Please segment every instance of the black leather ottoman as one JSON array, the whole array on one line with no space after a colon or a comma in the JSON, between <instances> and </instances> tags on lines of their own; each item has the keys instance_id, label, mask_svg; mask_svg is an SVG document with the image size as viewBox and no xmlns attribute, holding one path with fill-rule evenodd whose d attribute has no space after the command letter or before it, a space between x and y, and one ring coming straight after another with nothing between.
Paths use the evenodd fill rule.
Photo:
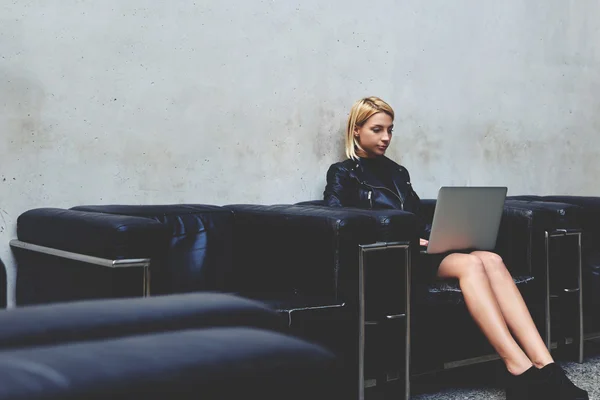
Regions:
<instances>
[{"instance_id":1,"label":"black leather ottoman","mask_svg":"<svg viewBox=\"0 0 600 400\"><path fill-rule=\"evenodd\" d=\"M236 400L242 398L259 398L263 400L279 400L334 399L338 390L335 358L330 352L310 343L271 331L242 327L221 327L141 335L107 340L64 344L0 352L0 399L128 399L179 399Z\"/></svg>"},{"instance_id":2,"label":"black leather ottoman","mask_svg":"<svg viewBox=\"0 0 600 400\"><path fill-rule=\"evenodd\" d=\"M82 399L130 400L135 399L178 399L237 400L241 398L268 400L335 400L339 389L337 385L335 359L331 353L307 342L277 333L258 329L232 327L172 332L90 342L31 348L0 352L0 399Z\"/></svg>"},{"instance_id":3,"label":"black leather ottoman","mask_svg":"<svg viewBox=\"0 0 600 400\"><path fill-rule=\"evenodd\" d=\"M24 307L0 312L0 399L208 399L221 400L247 398L304 400L309 399L333 399L341 390L337 360L332 353L317 345L283 334L281 318L263 304L231 295L203 293L129 299L99 300Z\"/></svg>"},{"instance_id":4,"label":"black leather ottoman","mask_svg":"<svg viewBox=\"0 0 600 400\"><path fill-rule=\"evenodd\" d=\"M160 296L144 298L93 300L19 307L15 309L0 312L0 350L35 346L113 338L155 332L163 332L210 327L245 327L265 329L275 331L283 331L287 326L278 314L262 303L236 296L218 293L193 293Z\"/></svg>"}]
</instances>

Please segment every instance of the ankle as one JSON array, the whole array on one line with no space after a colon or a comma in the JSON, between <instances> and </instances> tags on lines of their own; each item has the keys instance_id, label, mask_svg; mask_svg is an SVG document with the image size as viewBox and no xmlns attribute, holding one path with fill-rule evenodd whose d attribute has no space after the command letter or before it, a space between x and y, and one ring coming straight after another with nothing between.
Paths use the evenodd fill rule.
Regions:
<instances>
[{"instance_id":1,"label":"ankle","mask_svg":"<svg viewBox=\"0 0 600 400\"><path fill-rule=\"evenodd\" d=\"M529 370L533 367L533 364L531 363L528 364L526 363L517 364L507 363L506 366L509 373L514 376L519 376Z\"/></svg>"},{"instance_id":2,"label":"ankle","mask_svg":"<svg viewBox=\"0 0 600 400\"><path fill-rule=\"evenodd\" d=\"M554 363L554 360L550 359L548 360L536 360L532 361L533 365L538 369L541 369L550 364Z\"/></svg>"}]
</instances>

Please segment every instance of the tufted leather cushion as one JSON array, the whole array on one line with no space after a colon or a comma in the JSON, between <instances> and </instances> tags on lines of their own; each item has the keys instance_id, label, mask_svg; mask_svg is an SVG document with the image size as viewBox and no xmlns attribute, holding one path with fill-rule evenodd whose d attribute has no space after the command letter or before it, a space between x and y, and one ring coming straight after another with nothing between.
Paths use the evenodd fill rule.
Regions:
<instances>
[{"instance_id":1,"label":"tufted leather cushion","mask_svg":"<svg viewBox=\"0 0 600 400\"><path fill-rule=\"evenodd\" d=\"M161 250L167 233L163 225L150 219L127 215L106 215L93 212L84 212L53 208L40 208L26 211L17 218L17 236L19 240L30 243L62 250L110 259L142 258L151 257Z\"/></svg>"},{"instance_id":2,"label":"tufted leather cushion","mask_svg":"<svg viewBox=\"0 0 600 400\"><path fill-rule=\"evenodd\" d=\"M0 353L0 399L54 399L77 400L90 399L101 400L160 399L175 398L179 399L230 400L239 399L242 393L244 397L266 400L326 400L339 391L335 358L329 351L308 342L275 332L245 327L220 327L215 328L148 334L123 338L5 351Z\"/></svg>"},{"instance_id":3,"label":"tufted leather cushion","mask_svg":"<svg viewBox=\"0 0 600 400\"><path fill-rule=\"evenodd\" d=\"M165 251L153 267L152 293L177 293L204 290L227 290L232 266L232 232L233 216L231 212L221 207L208 205L103 205L101 206L80 206L70 209L88 213L97 213L102 216L109 214L116 215L142 217L159 223L167 229L168 236L163 245Z\"/></svg>"},{"instance_id":4,"label":"tufted leather cushion","mask_svg":"<svg viewBox=\"0 0 600 400\"><path fill-rule=\"evenodd\" d=\"M23 307L0 314L0 349L35 346L102 339L154 332L162 332L186 329L222 326L242 326L273 330L282 330L285 326L280 317L263 303L236 296L219 293L192 293L144 298L98 300Z\"/></svg>"}]
</instances>

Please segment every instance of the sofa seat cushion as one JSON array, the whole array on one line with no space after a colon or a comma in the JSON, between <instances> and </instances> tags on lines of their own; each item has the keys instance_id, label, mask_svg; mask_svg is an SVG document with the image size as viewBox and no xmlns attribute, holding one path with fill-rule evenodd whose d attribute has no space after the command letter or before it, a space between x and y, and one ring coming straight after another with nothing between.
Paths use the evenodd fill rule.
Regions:
<instances>
[{"instance_id":1,"label":"sofa seat cushion","mask_svg":"<svg viewBox=\"0 0 600 400\"><path fill-rule=\"evenodd\" d=\"M443 280L437 280L430 284L421 290L415 291L417 304L432 305L464 305L464 298L457 279L445 279ZM514 276L513 280L525 298L529 297L535 286L535 281L534 277L528 276Z\"/></svg>"}]
</instances>

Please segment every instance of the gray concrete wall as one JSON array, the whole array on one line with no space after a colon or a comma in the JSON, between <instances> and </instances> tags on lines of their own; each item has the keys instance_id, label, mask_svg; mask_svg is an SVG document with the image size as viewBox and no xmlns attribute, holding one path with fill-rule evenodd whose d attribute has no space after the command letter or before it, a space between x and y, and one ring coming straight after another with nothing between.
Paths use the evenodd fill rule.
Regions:
<instances>
[{"instance_id":1,"label":"gray concrete wall","mask_svg":"<svg viewBox=\"0 0 600 400\"><path fill-rule=\"evenodd\" d=\"M7 242L15 236L16 219L21 212L36 207L68 207L81 204L125 203L140 204L189 202L223 204L236 202L283 203L321 197L327 165L342 158L342 131L348 109L355 100L366 95L378 95L389 101L398 113L396 135L389 156L409 167L416 190L424 197L434 197L440 185L508 184L511 194L530 193L600 194L599 130L600 126L600 3L595 0L415 0L368 2L353 0L250 0L238 1L56 0L0 1L0 257L9 262L10 300L15 278Z\"/></svg>"}]
</instances>

